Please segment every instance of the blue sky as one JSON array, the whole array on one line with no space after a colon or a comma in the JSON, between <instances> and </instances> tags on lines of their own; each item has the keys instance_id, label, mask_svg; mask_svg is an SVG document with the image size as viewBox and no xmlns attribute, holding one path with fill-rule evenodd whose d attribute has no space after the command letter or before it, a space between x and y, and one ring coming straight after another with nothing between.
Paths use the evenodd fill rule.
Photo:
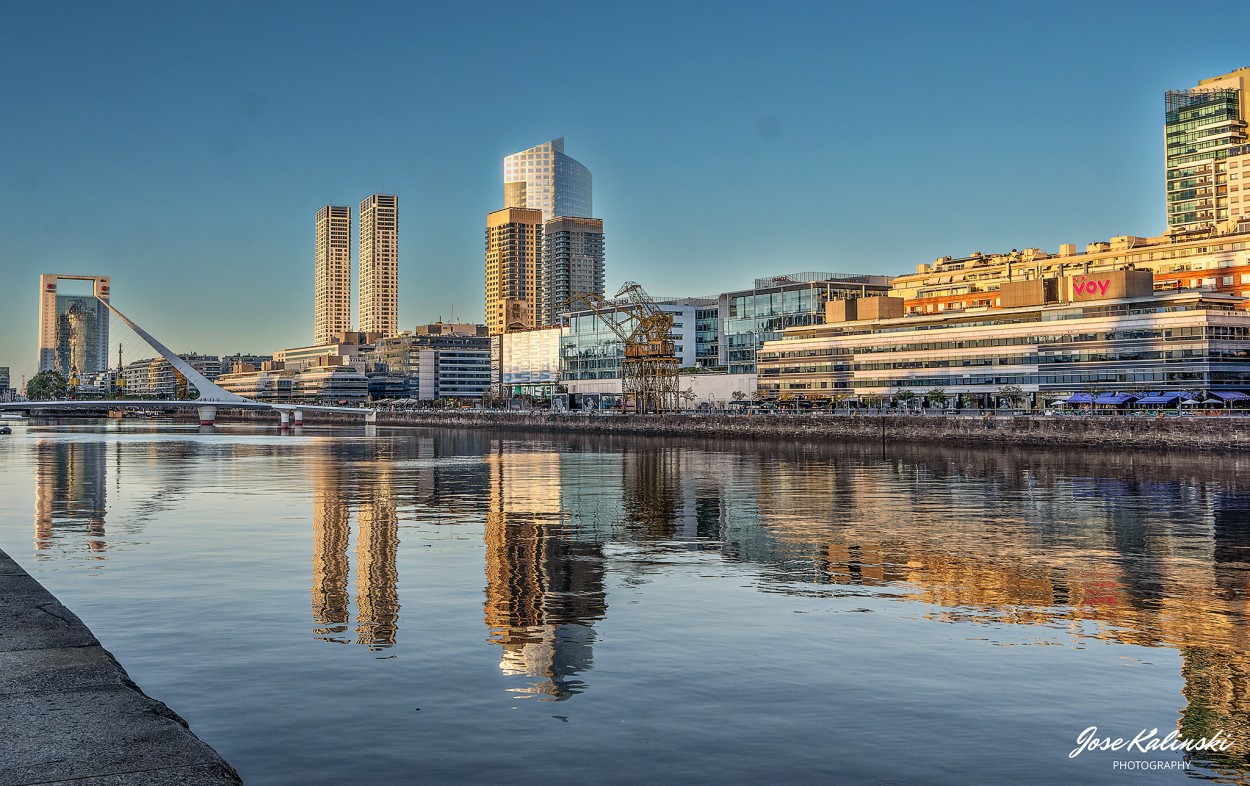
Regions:
<instances>
[{"instance_id":1,"label":"blue sky","mask_svg":"<svg viewBox=\"0 0 1250 786\"><path fill-rule=\"evenodd\" d=\"M18 378L35 367L38 273L111 274L115 304L180 352L266 352L311 341L314 212L322 204L353 204L376 191L400 196L400 323L406 327L445 316L481 320L484 215L502 204L502 156L557 136L594 173L596 213L606 221L609 290L630 278L663 295L707 294L747 286L754 277L807 270L897 274L941 256L1159 233L1162 227L1162 92L1250 63L1245 37L1250 8L1238 3L1200 11L1203 34L1172 42L1176 28L1196 30L1183 5L1145 2L650 3L102 3L8 4L0 48L0 361Z\"/></svg>"}]
</instances>

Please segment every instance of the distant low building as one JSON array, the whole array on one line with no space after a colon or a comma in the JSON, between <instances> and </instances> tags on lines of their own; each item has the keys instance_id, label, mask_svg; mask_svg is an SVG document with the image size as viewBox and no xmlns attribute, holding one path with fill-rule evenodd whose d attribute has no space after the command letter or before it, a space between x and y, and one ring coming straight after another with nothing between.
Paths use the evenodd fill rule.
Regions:
<instances>
[{"instance_id":1,"label":"distant low building","mask_svg":"<svg viewBox=\"0 0 1250 786\"><path fill-rule=\"evenodd\" d=\"M480 400L490 388L491 361L490 354L491 340L484 325L439 323L417 326L414 332L406 332L376 341L370 356L370 387L374 397L405 398L427 401L443 399Z\"/></svg>"}]
</instances>

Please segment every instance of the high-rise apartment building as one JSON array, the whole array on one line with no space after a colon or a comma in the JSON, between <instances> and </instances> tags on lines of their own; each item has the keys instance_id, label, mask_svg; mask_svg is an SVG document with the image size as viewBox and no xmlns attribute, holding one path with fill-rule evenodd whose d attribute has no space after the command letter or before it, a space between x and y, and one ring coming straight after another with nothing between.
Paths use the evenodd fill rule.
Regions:
<instances>
[{"instance_id":1,"label":"high-rise apartment building","mask_svg":"<svg viewBox=\"0 0 1250 786\"><path fill-rule=\"evenodd\" d=\"M1201 80L1196 88L1168 91L1165 95L1165 135L1167 219L1169 231L1174 233L1213 228L1235 217L1230 215L1228 158L1246 153L1238 148L1248 143L1247 122L1250 118L1250 66L1219 76Z\"/></svg>"},{"instance_id":2,"label":"high-rise apartment building","mask_svg":"<svg viewBox=\"0 0 1250 786\"><path fill-rule=\"evenodd\" d=\"M398 197L393 195L373 195L360 202L359 223L359 328L362 332L379 334L386 338L398 333Z\"/></svg>"},{"instance_id":3,"label":"high-rise apartment building","mask_svg":"<svg viewBox=\"0 0 1250 786\"><path fill-rule=\"evenodd\" d=\"M592 176L590 171L579 162L564 154L564 139L561 137L504 158L504 203L506 208L527 208L541 210L544 222L556 217L592 217Z\"/></svg>"},{"instance_id":4,"label":"high-rise apartment building","mask_svg":"<svg viewBox=\"0 0 1250 786\"><path fill-rule=\"evenodd\" d=\"M110 291L110 278L105 276L70 276L47 274L40 276L39 371L56 370L68 380L106 371L108 367L109 313L101 300L108 300ZM70 280L91 282L92 293L79 295L59 293L59 281Z\"/></svg>"},{"instance_id":5,"label":"high-rise apartment building","mask_svg":"<svg viewBox=\"0 0 1250 786\"><path fill-rule=\"evenodd\" d=\"M315 270L315 309L314 344L328 344L333 336L352 330L351 315L351 214L349 206L324 206L316 213Z\"/></svg>"},{"instance_id":6,"label":"high-rise apartment building","mask_svg":"<svg viewBox=\"0 0 1250 786\"><path fill-rule=\"evenodd\" d=\"M537 288L543 229L543 214L541 210L511 207L489 213L485 238L485 310L488 332L493 335L516 329L535 328L538 309Z\"/></svg>"},{"instance_id":7,"label":"high-rise apartment building","mask_svg":"<svg viewBox=\"0 0 1250 786\"><path fill-rule=\"evenodd\" d=\"M537 286L537 326L542 327L558 324L559 314L568 310L569 299L579 293L605 294L604 247L603 221L599 218L558 217L545 223L543 231L543 252L540 259Z\"/></svg>"}]
</instances>

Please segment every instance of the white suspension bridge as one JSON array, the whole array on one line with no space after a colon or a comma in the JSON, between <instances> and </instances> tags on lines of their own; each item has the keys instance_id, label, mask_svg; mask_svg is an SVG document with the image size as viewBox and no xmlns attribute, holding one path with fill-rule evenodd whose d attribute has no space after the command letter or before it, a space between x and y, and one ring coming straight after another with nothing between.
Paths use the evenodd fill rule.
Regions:
<instances>
[{"instance_id":1,"label":"white suspension bridge","mask_svg":"<svg viewBox=\"0 0 1250 786\"><path fill-rule=\"evenodd\" d=\"M113 314L162 356L200 395L196 400L137 400L91 399L60 401L29 401L0 403L0 411L62 410L85 409L197 409L200 425L208 426L214 425L218 409L274 410L279 414L282 427L302 426L305 412L330 412L345 413L361 416L367 424L376 422L376 410L371 409L256 401L225 390L211 381L141 327L119 311L107 299L97 298Z\"/></svg>"}]
</instances>

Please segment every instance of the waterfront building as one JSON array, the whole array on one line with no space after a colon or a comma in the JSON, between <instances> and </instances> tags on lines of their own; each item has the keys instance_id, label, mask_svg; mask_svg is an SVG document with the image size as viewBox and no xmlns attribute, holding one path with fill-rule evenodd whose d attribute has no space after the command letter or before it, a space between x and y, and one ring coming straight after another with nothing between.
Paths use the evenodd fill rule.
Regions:
<instances>
[{"instance_id":1,"label":"waterfront building","mask_svg":"<svg viewBox=\"0 0 1250 786\"><path fill-rule=\"evenodd\" d=\"M417 327L416 331L379 340L374 347L371 359L373 373L382 375L379 386L375 383L375 395L390 398L408 398L423 401L432 401L440 399L480 400L491 387L491 339L482 325L435 323Z\"/></svg>"},{"instance_id":2,"label":"waterfront building","mask_svg":"<svg viewBox=\"0 0 1250 786\"><path fill-rule=\"evenodd\" d=\"M587 293L601 296L605 294L605 246L602 220L595 218L558 217L545 222L542 235L543 249L539 259L536 298L537 327L546 327L559 324L561 314L571 309L570 300L574 295Z\"/></svg>"},{"instance_id":3,"label":"waterfront building","mask_svg":"<svg viewBox=\"0 0 1250 786\"><path fill-rule=\"evenodd\" d=\"M251 363L235 363L228 372L221 375L215 380L216 384L228 391L257 401L274 402L292 402L295 397L296 385L293 372L287 372L280 363L269 360L263 362L258 366Z\"/></svg>"},{"instance_id":4,"label":"waterfront building","mask_svg":"<svg viewBox=\"0 0 1250 786\"><path fill-rule=\"evenodd\" d=\"M563 331L561 327L551 327L534 330L509 332L495 338L500 347L491 356L499 359L492 367L492 381L501 386L503 392L510 396L528 395L536 398L549 399L556 392L556 386L560 380L560 345Z\"/></svg>"},{"instance_id":5,"label":"waterfront building","mask_svg":"<svg viewBox=\"0 0 1250 786\"><path fill-rule=\"evenodd\" d=\"M530 329L536 326L538 310L537 285L538 268L542 252L542 210L510 207L488 214L485 238L485 312L488 331L492 335L518 329Z\"/></svg>"},{"instance_id":6,"label":"waterfront building","mask_svg":"<svg viewBox=\"0 0 1250 786\"><path fill-rule=\"evenodd\" d=\"M351 211L349 206L327 206L318 209L315 226L315 295L314 344L326 344L334 335L352 330L351 317Z\"/></svg>"},{"instance_id":7,"label":"waterfront building","mask_svg":"<svg viewBox=\"0 0 1250 786\"><path fill-rule=\"evenodd\" d=\"M10 392L11 388L10 369L9 367L0 367L0 397Z\"/></svg>"},{"instance_id":8,"label":"waterfront building","mask_svg":"<svg viewBox=\"0 0 1250 786\"><path fill-rule=\"evenodd\" d=\"M1175 234L1209 230L1230 220L1231 175L1228 160L1235 150L1250 142L1246 124L1250 119L1250 66L1225 74L1201 80L1195 88L1168 91L1165 95L1165 140L1167 221L1169 232Z\"/></svg>"},{"instance_id":9,"label":"waterfront building","mask_svg":"<svg viewBox=\"0 0 1250 786\"><path fill-rule=\"evenodd\" d=\"M185 379L163 356L130 362L121 370L121 391L128 395L172 399L185 399L190 393ZM221 361L218 356L187 353L178 356L210 380L216 380L221 372ZM79 391L107 394L116 389L118 380L115 370L108 370L85 380L85 384L79 386Z\"/></svg>"},{"instance_id":10,"label":"waterfront building","mask_svg":"<svg viewBox=\"0 0 1250 786\"><path fill-rule=\"evenodd\" d=\"M398 196L374 194L362 201L359 210L359 331L387 336L395 335L398 330Z\"/></svg>"},{"instance_id":11,"label":"waterfront building","mask_svg":"<svg viewBox=\"0 0 1250 786\"><path fill-rule=\"evenodd\" d=\"M592 175L586 167L564 153L564 139L561 137L505 157L504 162L504 208L524 208L541 210L543 223L556 217L593 217L592 200Z\"/></svg>"},{"instance_id":12,"label":"waterfront building","mask_svg":"<svg viewBox=\"0 0 1250 786\"><path fill-rule=\"evenodd\" d=\"M215 381L223 389L255 400L271 402L300 402L340 403L366 400L368 396L368 380L365 374L341 356L326 355L293 369L278 361L264 361L260 367L244 363L235 364L228 373L223 373Z\"/></svg>"},{"instance_id":13,"label":"waterfront building","mask_svg":"<svg viewBox=\"0 0 1250 786\"><path fill-rule=\"evenodd\" d=\"M891 281L890 295L905 299L905 313L915 315L1000 307L999 288L1007 282L1092 274L1131 268L1152 271L1156 290L1200 288L1250 297L1250 220L1232 224L1225 232L1209 232L1202 236L1161 235L1156 237L1118 236L1106 241L1090 243L1079 253L1075 244L1062 244L1057 255L1035 248L992 254L974 253L964 257L942 257L933 262L917 265L916 273L897 276Z\"/></svg>"},{"instance_id":14,"label":"waterfront building","mask_svg":"<svg viewBox=\"0 0 1250 786\"><path fill-rule=\"evenodd\" d=\"M45 274L40 276L39 371L56 370L74 385L81 375L93 375L108 369L109 313L102 300L107 301L110 295L110 279L106 276L76 276ZM92 293L79 295L60 292L60 281L76 281L91 282Z\"/></svg>"},{"instance_id":15,"label":"waterfront building","mask_svg":"<svg viewBox=\"0 0 1250 786\"><path fill-rule=\"evenodd\" d=\"M869 298L844 304L830 303L826 324L787 329L781 339L767 342L759 354L759 390L765 397L826 401L846 397L889 396L906 389L921 399L928 390L941 389L949 400L986 405L1005 386L1018 386L1035 406L1078 392L1189 392L1250 389L1250 314L1242 306L1245 298L1200 288L1155 292L1150 271L1122 270L1004 284L1001 306L905 316L902 298Z\"/></svg>"},{"instance_id":16,"label":"waterfront building","mask_svg":"<svg viewBox=\"0 0 1250 786\"><path fill-rule=\"evenodd\" d=\"M753 288L723 293L718 298L720 327L717 345L719 366L726 368L731 375L755 372L755 354L764 342L779 338L783 330L789 327L819 324L824 320L825 303L833 299L882 293L889 289L890 278L885 276L849 275L813 272L806 272L755 279Z\"/></svg>"},{"instance_id":17,"label":"waterfront building","mask_svg":"<svg viewBox=\"0 0 1250 786\"><path fill-rule=\"evenodd\" d=\"M323 357L316 362L293 374L294 385L293 393L296 398L306 401L315 401L341 404L364 401L368 398L368 380L365 374L353 366L342 362L343 358Z\"/></svg>"}]
</instances>

